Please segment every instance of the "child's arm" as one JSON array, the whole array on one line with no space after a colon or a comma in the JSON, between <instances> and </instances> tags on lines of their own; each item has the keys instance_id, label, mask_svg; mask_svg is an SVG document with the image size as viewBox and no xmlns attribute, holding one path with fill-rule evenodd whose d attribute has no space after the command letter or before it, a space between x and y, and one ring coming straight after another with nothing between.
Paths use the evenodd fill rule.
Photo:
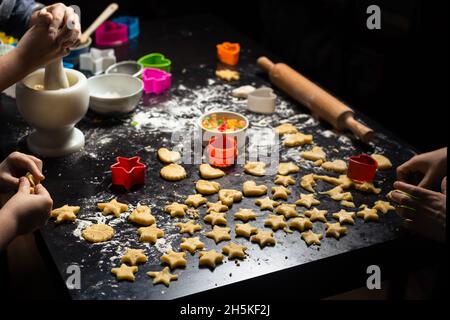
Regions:
<instances>
[{"instance_id":1,"label":"child's arm","mask_svg":"<svg viewBox=\"0 0 450 320\"><path fill-rule=\"evenodd\" d=\"M43 5L37 3L33 0L17 0L13 1L9 0L0 1L0 30L16 37L21 37L27 30L33 18L33 14L35 11L40 9Z\"/></svg>"},{"instance_id":2,"label":"child's arm","mask_svg":"<svg viewBox=\"0 0 450 320\"><path fill-rule=\"evenodd\" d=\"M41 181L45 179L44 175L42 174L42 170L43 164L41 160L33 156L25 154L18 152L13 152L2 162L0 164L0 192L6 192L12 190L17 189L19 185L19 177L24 176L27 172L31 173L36 181Z\"/></svg>"},{"instance_id":3,"label":"child's arm","mask_svg":"<svg viewBox=\"0 0 450 320\"><path fill-rule=\"evenodd\" d=\"M18 191L0 210L0 250L4 250L6 247L16 236L32 232L45 224L50 214L52 208L53 202L47 190L40 184L35 187L35 194L30 194L30 184L27 178L21 177Z\"/></svg>"}]
</instances>

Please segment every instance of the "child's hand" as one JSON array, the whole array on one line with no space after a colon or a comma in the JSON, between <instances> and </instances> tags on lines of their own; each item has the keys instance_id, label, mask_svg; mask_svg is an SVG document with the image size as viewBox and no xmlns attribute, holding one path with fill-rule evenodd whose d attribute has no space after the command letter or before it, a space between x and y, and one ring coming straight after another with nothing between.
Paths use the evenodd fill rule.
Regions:
<instances>
[{"instance_id":1,"label":"child's hand","mask_svg":"<svg viewBox=\"0 0 450 320\"><path fill-rule=\"evenodd\" d=\"M36 13L32 19L32 25L19 42L15 51L18 56L18 61L26 66L29 72L46 65L53 60L66 56L70 50L69 48L77 45L80 32L80 27L79 18L72 8L58 3L42 9Z\"/></svg>"},{"instance_id":2,"label":"child's hand","mask_svg":"<svg viewBox=\"0 0 450 320\"><path fill-rule=\"evenodd\" d=\"M19 177L24 176L27 172L31 173L36 181L41 181L45 178L42 172L42 168L43 164L41 160L33 156L24 154L19 152L13 152L2 162L0 164L0 192L4 192L12 189L16 189L19 185Z\"/></svg>"},{"instance_id":3,"label":"child's hand","mask_svg":"<svg viewBox=\"0 0 450 320\"><path fill-rule=\"evenodd\" d=\"M25 177L21 177L18 191L4 206L1 211L7 217L14 229L14 233L16 236L32 232L45 224L51 212L53 203L51 197L43 185L40 184L35 187L35 194L30 194L30 183Z\"/></svg>"}]
</instances>

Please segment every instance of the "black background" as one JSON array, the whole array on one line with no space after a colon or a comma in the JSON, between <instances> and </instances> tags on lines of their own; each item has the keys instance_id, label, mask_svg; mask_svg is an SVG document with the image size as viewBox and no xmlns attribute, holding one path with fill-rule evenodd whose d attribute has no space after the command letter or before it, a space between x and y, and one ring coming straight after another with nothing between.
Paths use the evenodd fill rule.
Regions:
<instances>
[{"instance_id":1,"label":"black background","mask_svg":"<svg viewBox=\"0 0 450 320\"><path fill-rule=\"evenodd\" d=\"M254 39L289 64L351 105L365 113L423 152L447 145L448 84L448 38L448 0L413 0L379 1L353 0L278 1L273 0L251 1L130 1L119 1L119 15L138 15L141 19L158 20L202 13L211 13L238 30ZM83 29L88 26L110 1L104 0L70 2L81 7ZM382 29L371 31L366 28L366 8L372 4L378 4L382 12Z\"/></svg>"}]
</instances>

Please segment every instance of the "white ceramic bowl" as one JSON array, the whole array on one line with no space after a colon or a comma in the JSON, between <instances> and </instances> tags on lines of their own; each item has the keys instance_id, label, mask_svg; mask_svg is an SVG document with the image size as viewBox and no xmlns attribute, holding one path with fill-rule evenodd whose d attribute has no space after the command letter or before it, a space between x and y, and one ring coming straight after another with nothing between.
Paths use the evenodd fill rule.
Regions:
<instances>
[{"instance_id":1,"label":"white ceramic bowl","mask_svg":"<svg viewBox=\"0 0 450 320\"><path fill-rule=\"evenodd\" d=\"M92 77L88 79L88 84L90 95L90 108L97 113L106 114L125 114L134 110L137 106L142 96L143 86L143 81L130 75L120 74L106 74Z\"/></svg>"},{"instance_id":2,"label":"white ceramic bowl","mask_svg":"<svg viewBox=\"0 0 450 320\"><path fill-rule=\"evenodd\" d=\"M214 136L226 134L225 135L231 137L236 137L238 149L240 149L245 145L246 135L246 131L249 125L249 121L248 118L241 114L233 112L227 111L217 111L212 111L204 114L198 118L197 123L198 127L202 130L202 143L205 147L207 145L210 138ZM222 132L218 130L214 130L205 128L202 124L203 120L207 117L211 116L211 115L215 114L220 117L224 116L228 118L235 119L244 120L246 124L244 128L231 132Z\"/></svg>"},{"instance_id":3,"label":"white ceramic bowl","mask_svg":"<svg viewBox=\"0 0 450 320\"><path fill-rule=\"evenodd\" d=\"M135 61L129 60L125 61L123 61L116 63L112 65L106 69L105 74L126 74L131 75L135 77L138 77L142 72L143 66Z\"/></svg>"}]
</instances>

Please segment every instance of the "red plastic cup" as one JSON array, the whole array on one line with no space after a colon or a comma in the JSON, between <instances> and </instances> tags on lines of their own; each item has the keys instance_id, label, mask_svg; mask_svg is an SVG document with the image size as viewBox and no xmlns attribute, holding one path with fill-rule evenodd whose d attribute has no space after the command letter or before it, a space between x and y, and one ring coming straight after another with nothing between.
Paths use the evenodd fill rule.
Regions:
<instances>
[{"instance_id":1,"label":"red plastic cup","mask_svg":"<svg viewBox=\"0 0 450 320\"><path fill-rule=\"evenodd\" d=\"M112 178L112 185L120 185L124 186L128 191L135 185L141 185L145 183L145 175L146 165L140 162L140 157L136 156L131 158L119 157L116 158L117 162L111 166Z\"/></svg>"},{"instance_id":2,"label":"red plastic cup","mask_svg":"<svg viewBox=\"0 0 450 320\"><path fill-rule=\"evenodd\" d=\"M358 182L370 182L374 179L375 175L378 165L376 161L370 156L366 154L362 154L362 155L350 157L349 162L348 170L347 171L347 175L349 178Z\"/></svg>"},{"instance_id":3,"label":"red plastic cup","mask_svg":"<svg viewBox=\"0 0 450 320\"><path fill-rule=\"evenodd\" d=\"M237 157L237 145L235 137L227 137L225 134L220 136L214 136L209 139L208 149L209 163L214 166L219 167L228 167L234 165Z\"/></svg>"}]
</instances>

